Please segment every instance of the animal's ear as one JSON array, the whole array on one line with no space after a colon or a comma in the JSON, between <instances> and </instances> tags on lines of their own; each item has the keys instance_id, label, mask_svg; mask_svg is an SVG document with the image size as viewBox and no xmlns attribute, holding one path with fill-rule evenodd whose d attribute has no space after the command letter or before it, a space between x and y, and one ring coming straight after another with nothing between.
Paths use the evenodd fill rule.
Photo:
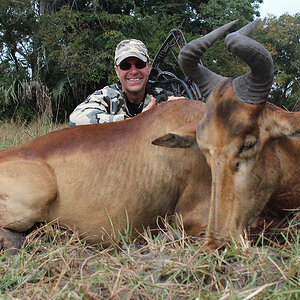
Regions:
<instances>
[{"instance_id":1,"label":"animal's ear","mask_svg":"<svg viewBox=\"0 0 300 300\"><path fill-rule=\"evenodd\" d=\"M300 139L300 112L292 112L286 111L278 108L271 107L273 108L266 110L268 111L264 114L264 122L266 130L270 133L271 138L275 138L288 137L298 139Z\"/></svg>"},{"instance_id":2,"label":"animal's ear","mask_svg":"<svg viewBox=\"0 0 300 300\"><path fill-rule=\"evenodd\" d=\"M189 124L182 127L178 129L152 141L152 144L164 147L177 148L193 148L198 147L196 139L196 129L197 123L189 123Z\"/></svg>"}]
</instances>

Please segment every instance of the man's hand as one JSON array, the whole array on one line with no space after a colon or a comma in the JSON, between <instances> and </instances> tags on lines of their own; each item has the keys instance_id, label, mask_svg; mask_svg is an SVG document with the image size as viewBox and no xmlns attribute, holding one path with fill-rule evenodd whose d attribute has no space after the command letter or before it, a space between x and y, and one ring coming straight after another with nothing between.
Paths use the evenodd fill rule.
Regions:
<instances>
[{"instance_id":1,"label":"man's hand","mask_svg":"<svg viewBox=\"0 0 300 300\"><path fill-rule=\"evenodd\" d=\"M155 103L155 99L156 98L152 97L151 102L141 111L144 112L151 109L152 108L156 105Z\"/></svg>"},{"instance_id":2,"label":"man's hand","mask_svg":"<svg viewBox=\"0 0 300 300\"><path fill-rule=\"evenodd\" d=\"M182 96L181 97L175 96L169 96L167 100L167 101L178 100L183 100L188 98Z\"/></svg>"},{"instance_id":3,"label":"man's hand","mask_svg":"<svg viewBox=\"0 0 300 300\"><path fill-rule=\"evenodd\" d=\"M151 102L141 111L144 112L151 109L152 108L156 105L155 103L155 99L156 98L152 97ZM188 99L185 97L181 97L172 96L168 97L167 101L174 100L179 100Z\"/></svg>"}]
</instances>

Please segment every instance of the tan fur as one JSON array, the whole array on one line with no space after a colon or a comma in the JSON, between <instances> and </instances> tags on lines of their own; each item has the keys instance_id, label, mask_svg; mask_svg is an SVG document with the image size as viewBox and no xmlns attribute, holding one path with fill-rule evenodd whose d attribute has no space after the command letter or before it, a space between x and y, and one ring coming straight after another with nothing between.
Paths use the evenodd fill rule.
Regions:
<instances>
[{"instance_id":1,"label":"tan fur","mask_svg":"<svg viewBox=\"0 0 300 300\"><path fill-rule=\"evenodd\" d=\"M187 226L187 233L199 234L206 228L209 205L211 175L204 157L198 149L175 149L171 151L151 144L153 140L187 123L201 119L205 105L199 102L187 100L182 100L161 104L150 111L129 120L101 125L88 125L60 130L33 140L26 144L0 152L0 227L21 231L27 230L36 222L58 219L63 224L78 231L82 236L92 242L99 242L105 240L104 231L114 238L114 231L126 229L128 219L134 231L141 231L145 226L156 227L157 217L176 212L182 215L184 222Z\"/></svg>"}]
</instances>

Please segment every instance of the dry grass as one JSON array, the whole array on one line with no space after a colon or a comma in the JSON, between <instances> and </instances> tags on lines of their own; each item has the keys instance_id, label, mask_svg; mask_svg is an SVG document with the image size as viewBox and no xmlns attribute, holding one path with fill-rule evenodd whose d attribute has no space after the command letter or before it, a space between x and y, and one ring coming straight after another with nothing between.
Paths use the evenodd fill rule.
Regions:
<instances>
[{"instance_id":1,"label":"dry grass","mask_svg":"<svg viewBox=\"0 0 300 300\"><path fill-rule=\"evenodd\" d=\"M284 241L279 243L265 241L263 245L250 245L249 241L241 237L239 242L230 243L225 250L209 254L202 251L200 240L186 237L182 232L174 238L173 230L162 232L154 237L147 231L135 240L129 240L127 236L122 237L123 243L104 249L87 245L74 233L60 228L56 223L48 224L34 230L27 238L27 245L14 256L4 253L0 256L0 295L6 299L133 299L288 299L297 299L300 295L299 223L293 220L288 229L280 234Z\"/></svg>"},{"instance_id":2,"label":"dry grass","mask_svg":"<svg viewBox=\"0 0 300 300\"><path fill-rule=\"evenodd\" d=\"M34 138L44 134L67 126L68 125L44 124L39 119L29 125L23 123L1 122L0 125L0 149L5 149L13 147L26 142Z\"/></svg>"},{"instance_id":3,"label":"dry grass","mask_svg":"<svg viewBox=\"0 0 300 300\"><path fill-rule=\"evenodd\" d=\"M60 228L57 223L42 225L31 232L27 237L27 244L13 256L6 252L0 252L0 299L7 299L296 299L300 298L300 234L299 217L289 221L289 226L269 235L262 233L252 245L246 237L239 237L236 242L229 243L225 250L211 254L203 252L200 238L187 238L183 232L170 226L165 230L154 236L147 230L137 239L133 239L128 235L119 235L120 244L115 244L106 249L89 246L74 233L68 230ZM9 125L0 128L1 138L7 134L7 145L14 145L28 139L28 132L38 133L37 129L24 128L12 125L12 137L9 133Z\"/></svg>"}]
</instances>

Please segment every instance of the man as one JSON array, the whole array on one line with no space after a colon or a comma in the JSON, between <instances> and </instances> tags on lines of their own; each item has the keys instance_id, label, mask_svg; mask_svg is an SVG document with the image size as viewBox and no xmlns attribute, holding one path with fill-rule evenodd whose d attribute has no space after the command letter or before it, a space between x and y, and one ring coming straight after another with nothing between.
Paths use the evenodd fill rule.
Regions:
<instances>
[{"instance_id":1,"label":"man","mask_svg":"<svg viewBox=\"0 0 300 300\"><path fill-rule=\"evenodd\" d=\"M115 65L114 69L121 83L108 86L96 91L92 94L82 103L77 106L70 116L70 126L97 123L104 123L124 120L125 118L129 118L148 110L160 102L167 100L173 94L160 88L155 88L147 83L151 69L151 65L147 49L141 41L134 39L121 41L117 46L115 52L115 57L114 61ZM170 98L175 100L175 97Z\"/></svg>"}]
</instances>

